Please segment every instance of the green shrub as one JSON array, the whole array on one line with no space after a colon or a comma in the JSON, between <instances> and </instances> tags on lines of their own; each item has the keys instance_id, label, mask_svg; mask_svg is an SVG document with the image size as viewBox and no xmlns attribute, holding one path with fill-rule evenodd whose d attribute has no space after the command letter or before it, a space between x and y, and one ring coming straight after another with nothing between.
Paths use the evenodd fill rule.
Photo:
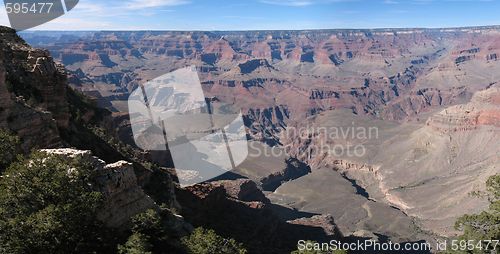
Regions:
<instances>
[{"instance_id":1,"label":"green shrub","mask_svg":"<svg viewBox=\"0 0 500 254\"><path fill-rule=\"evenodd\" d=\"M0 179L0 253L71 253L110 252L107 244L112 242L108 236L113 236L100 225L96 218L96 212L102 201L101 193L93 191L91 183L95 173L92 166L83 161L75 160L70 161L61 157L38 152L33 154L28 158L12 164Z\"/></svg>"},{"instance_id":2,"label":"green shrub","mask_svg":"<svg viewBox=\"0 0 500 254\"><path fill-rule=\"evenodd\" d=\"M193 254L211 254L215 253L222 254L243 254L248 252L241 244L237 242L233 239L227 239L222 237L218 235L212 230L206 230L202 228L196 228L192 233L192 234L182 239L182 242L186 248L188 253Z\"/></svg>"},{"instance_id":3,"label":"green shrub","mask_svg":"<svg viewBox=\"0 0 500 254\"><path fill-rule=\"evenodd\" d=\"M153 246L152 245L149 240L149 237L143 234L139 233L135 233L130 236L124 246L120 245L118 248L118 253L121 254L152 254L151 250Z\"/></svg>"},{"instance_id":4,"label":"green shrub","mask_svg":"<svg viewBox=\"0 0 500 254\"><path fill-rule=\"evenodd\" d=\"M178 253L183 251L178 237L171 235L168 226L168 219L166 215L167 211L163 211L160 213L150 208L149 210L137 215L132 218L131 234L128 240L125 244L118 247L121 253L146 253L151 252L156 254L167 253ZM136 243L141 248L131 248L135 245L131 243Z\"/></svg>"},{"instance_id":5,"label":"green shrub","mask_svg":"<svg viewBox=\"0 0 500 254\"><path fill-rule=\"evenodd\" d=\"M132 220L132 232L142 234L147 236L151 238L155 242L159 242L163 241L166 236L166 233L162 224L162 219L158 213L154 209L150 209L145 212L135 216Z\"/></svg>"},{"instance_id":6,"label":"green shrub","mask_svg":"<svg viewBox=\"0 0 500 254\"><path fill-rule=\"evenodd\" d=\"M13 162L17 155L19 150L20 141L18 137L13 135L6 131L0 129L0 173Z\"/></svg>"},{"instance_id":7,"label":"green shrub","mask_svg":"<svg viewBox=\"0 0 500 254\"><path fill-rule=\"evenodd\" d=\"M471 240L477 247L478 241L493 240L500 240L500 173L489 178L486 183L486 193L479 193L479 196L487 198L490 203L489 209L478 214L469 215L465 215L458 219L455 224L455 228L462 231L464 233L457 239L467 241ZM471 251L461 252L445 252L448 253L494 253L492 248L494 244L490 244L490 249L482 249L477 248ZM483 246L486 246L486 242L484 242Z\"/></svg>"}]
</instances>

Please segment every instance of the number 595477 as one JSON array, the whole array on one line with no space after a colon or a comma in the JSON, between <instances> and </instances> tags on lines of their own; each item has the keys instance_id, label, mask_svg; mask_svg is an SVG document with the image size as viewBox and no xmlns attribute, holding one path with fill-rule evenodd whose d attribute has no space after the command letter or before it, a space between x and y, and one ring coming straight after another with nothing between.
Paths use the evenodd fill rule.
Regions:
<instances>
[{"instance_id":1,"label":"number 595477","mask_svg":"<svg viewBox=\"0 0 500 254\"><path fill-rule=\"evenodd\" d=\"M6 3L5 6L7 13L10 14L14 13L15 14L30 14L28 13L37 14L50 13L51 10L53 6L53 3Z\"/></svg>"}]
</instances>

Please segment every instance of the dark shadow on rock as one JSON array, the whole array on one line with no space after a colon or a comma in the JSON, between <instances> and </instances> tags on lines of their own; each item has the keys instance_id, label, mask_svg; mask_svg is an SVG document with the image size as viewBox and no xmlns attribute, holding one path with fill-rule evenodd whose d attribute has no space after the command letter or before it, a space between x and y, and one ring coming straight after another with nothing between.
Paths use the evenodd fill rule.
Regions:
<instances>
[{"instance_id":1,"label":"dark shadow on rock","mask_svg":"<svg viewBox=\"0 0 500 254\"><path fill-rule=\"evenodd\" d=\"M294 180L310 173L311 173L311 169L309 165L295 158L290 158L286 160L287 167L283 171L277 172L266 177L261 180L263 190L268 191L274 191L285 182L289 181Z\"/></svg>"},{"instance_id":2,"label":"dark shadow on rock","mask_svg":"<svg viewBox=\"0 0 500 254\"><path fill-rule=\"evenodd\" d=\"M293 220L301 218L309 218L315 215L319 215L319 214L304 212L296 210L297 209L290 208L275 204L270 204L269 203L268 208L273 211L274 214L282 220L285 221Z\"/></svg>"},{"instance_id":3,"label":"dark shadow on rock","mask_svg":"<svg viewBox=\"0 0 500 254\"><path fill-rule=\"evenodd\" d=\"M226 192L222 187L209 184L201 184L184 189L177 189L177 199L183 208L182 215L191 223L196 227L201 226L205 228L213 229L219 234L225 237L232 238L244 244L250 253L289 253L296 249L298 240L310 239L320 242L327 242L337 237L326 234L323 228L319 227L307 226L287 223L283 218L275 214L274 210L278 210L275 205L270 205L260 202L243 202L233 199L227 197ZM294 210L287 212L282 211L283 214L293 214ZM300 218L299 214L295 216L289 215L289 218ZM299 213L311 218L312 214Z\"/></svg>"},{"instance_id":4,"label":"dark shadow on rock","mask_svg":"<svg viewBox=\"0 0 500 254\"><path fill-rule=\"evenodd\" d=\"M229 171L217 177L210 180L211 181L229 180L245 179L249 179L248 178L239 174Z\"/></svg>"}]
</instances>

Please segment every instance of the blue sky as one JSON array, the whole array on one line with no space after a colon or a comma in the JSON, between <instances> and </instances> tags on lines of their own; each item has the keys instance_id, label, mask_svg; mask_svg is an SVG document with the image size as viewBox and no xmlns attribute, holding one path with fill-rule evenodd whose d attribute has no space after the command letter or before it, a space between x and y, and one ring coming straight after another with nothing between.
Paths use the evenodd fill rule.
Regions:
<instances>
[{"instance_id":1,"label":"blue sky","mask_svg":"<svg viewBox=\"0 0 500 254\"><path fill-rule=\"evenodd\" d=\"M228 0L81 0L78 6L64 16L33 29L40 30L247 30L282 29L374 28L391 27L445 27L491 25L500 24L500 0L248 0L242 1ZM0 25L9 25L4 8L0 8Z\"/></svg>"}]
</instances>

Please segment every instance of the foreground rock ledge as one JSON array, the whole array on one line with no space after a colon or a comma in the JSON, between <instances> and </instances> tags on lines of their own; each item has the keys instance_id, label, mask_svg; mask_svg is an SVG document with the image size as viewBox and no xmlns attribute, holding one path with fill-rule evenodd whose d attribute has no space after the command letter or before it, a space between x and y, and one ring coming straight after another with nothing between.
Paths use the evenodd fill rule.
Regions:
<instances>
[{"instance_id":1,"label":"foreground rock ledge","mask_svg":"<svg viewBox=\"0 0 500 254\"><path fill-rule=\"evenodd\" d=\"M50 154L57 155L70 159L81 159L91 164L98 173L95 180L97 184L97 190L103 194L105 200L104 205L97 215L98 219L105 223L106 226L116 228L125 228L130 223L130 218L149 209L156 209L158 208L154 201L147 195L144 192L137 182L133 167L131 163L124 161L119 161L115 163L109 164L98 158L92 155L91 151L85 151L66 148L64 149L45 149L40 151Z\"/></svg>"}]
</instances>

